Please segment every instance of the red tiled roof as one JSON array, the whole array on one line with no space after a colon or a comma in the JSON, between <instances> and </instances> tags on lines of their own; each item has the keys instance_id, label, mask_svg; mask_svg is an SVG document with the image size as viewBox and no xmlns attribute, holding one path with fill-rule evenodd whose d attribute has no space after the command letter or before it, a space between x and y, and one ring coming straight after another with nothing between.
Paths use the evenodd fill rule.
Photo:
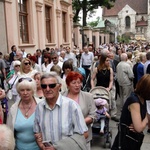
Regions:
<instances>
[{"instance_id":1,"label":"red tiled roof","mask_svg":"<svg viewBox=\"0 0 150 150\"><path fill-rule=\"evenodd\" d=\"M122 10L123 7L125 7L125 5L128 5L133 9L139 14L147 14L147 0L116 0L115 4L113 5L115 6L110 9L104 8L103 11L103 16L105 17L110 16L114 16L118 15L118 12Z\"/></svg>"},{"instance_id":2,"label":"red tiled roof","mask_svg":"<svg viewBox=\"0 0 150 150\"><path fill-rule=\"evenodd\" d=\"M148 22L146 21L141 20L143 21L138 21L136 22L136 26L147 26L148 24Z\"/></svg>"}]
</instances>

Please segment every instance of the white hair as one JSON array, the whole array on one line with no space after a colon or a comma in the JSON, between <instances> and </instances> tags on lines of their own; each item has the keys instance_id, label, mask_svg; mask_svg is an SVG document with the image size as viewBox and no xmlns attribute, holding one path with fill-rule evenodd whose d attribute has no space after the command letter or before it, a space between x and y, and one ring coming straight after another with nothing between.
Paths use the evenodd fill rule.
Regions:
<instances>
[{"instance_id":1,"label":"white hair","mask_svg":"<svg viewBox=\"0 0 150 150\"><path fill-rule=\"evenodd\" d=\"M53 71L48 72L50 73L46 73L41 76L41 81L46 78L55 78L60 85L61 83L61 79L59 75L55 72Z\"/></svg>"},{"instance_id":2,"label":"white hair","mask_svg":"<svg viewBox=\"0 0 150 150\"><path fill-rule=\"evenodd\" d=\"M0 150L14 150L15 146L15 141L13 133L10 128L6 125L2 124L4 125L0 125Z\"/></svg>"},{"instance_id":3,"label":"white hair","mask_svg":"<svg viewBox=\"0 0 150 150\"><path fill-rule=\"evenodd\" d=\"M28 88L32 90L34 94L36 93L36 89L37 89L35 80L31 78L27 77L28 78L19 78L18 83L17 81L16 88L18 93L20 93L20 90L23 88ZM20 82L19 80L22 79L24 79ZM29 78L31 81L28 81Z\"/></svg>"}]
</instances>

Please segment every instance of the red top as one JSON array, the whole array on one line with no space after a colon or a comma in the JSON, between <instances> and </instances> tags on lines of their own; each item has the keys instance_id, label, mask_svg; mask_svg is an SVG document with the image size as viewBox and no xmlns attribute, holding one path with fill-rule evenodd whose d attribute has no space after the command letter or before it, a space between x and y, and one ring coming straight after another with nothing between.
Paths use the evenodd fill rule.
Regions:
<instances>
[{"instance_id":1,"label":"red top","mask_svg":"<svg viewBox=\"0 0 150 150\"><path fill-rule=\"evenodd\" d=\"M2 124L2 118L0 116L0 124Z\"/></svg>"}]
</instances>

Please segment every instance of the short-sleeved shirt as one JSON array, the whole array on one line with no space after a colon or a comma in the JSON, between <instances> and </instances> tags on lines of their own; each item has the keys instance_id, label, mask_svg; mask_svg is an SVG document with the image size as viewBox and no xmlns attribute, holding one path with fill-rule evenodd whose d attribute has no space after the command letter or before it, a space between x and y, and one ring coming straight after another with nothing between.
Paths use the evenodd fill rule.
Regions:
<instances>
[{"instance_id":1,"label":"short-sleeved shirt","mask_svg":"<svg viewBox=\"0 0 150 150\"><path fill-rule=\"evenodd\" d=\"M123 123L129 126L132 122L131 114L128 108L129 106L130 105L134 103L139 103L140 105L140 112L142 120L145 118L147 110L146 109L146 102L144 102L144 104L141 103L138 97L135 93L132 93L130 97L128 97L123 107L121 117L121 123Z\"/></svg>"},{"instance_id":2,"label":"short-sleeved shirt","mask_svg":"<svg viewBox=\"0 0 150 150\"><path fill-rule=\"evenodd\" d=\"M50 141L53 143L72 135L75 133L77 133L82 134L88 130L87 126L86 126L82 112L79 105L74 101L69 98L65 97L60 94L55 105L53 109L50 108L45 100L38 104L35 112L35 116L34 131L36 133L42 132L42 135L43 141Z\"/></svg>"}]
</instances>

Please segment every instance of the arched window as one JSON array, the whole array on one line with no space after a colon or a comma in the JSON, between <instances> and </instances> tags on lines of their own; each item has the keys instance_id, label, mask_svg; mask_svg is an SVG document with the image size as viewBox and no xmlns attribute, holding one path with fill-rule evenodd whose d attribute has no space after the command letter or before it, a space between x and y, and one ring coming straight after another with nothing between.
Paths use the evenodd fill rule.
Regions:
<instances>
[{"instance_id":1,"label":"arched window","mask_svg":"<svg viewBox=\"0 0 150 150\"><path fill-rule=\"evenodd\" d=\"M126 28L130 28L130 17L128 16L126 16L125 20Z\"/></svg>"}]
</instances>

